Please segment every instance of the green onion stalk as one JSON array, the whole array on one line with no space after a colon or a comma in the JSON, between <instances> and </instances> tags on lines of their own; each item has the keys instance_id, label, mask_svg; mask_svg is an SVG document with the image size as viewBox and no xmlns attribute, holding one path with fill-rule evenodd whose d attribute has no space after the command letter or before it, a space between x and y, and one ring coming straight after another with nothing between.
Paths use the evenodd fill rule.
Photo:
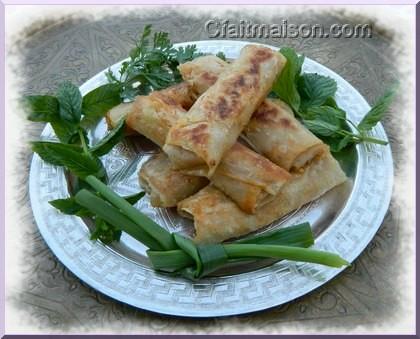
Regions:
<instances>
[{"instance_id":1,"label":"green onion stalk","mask_svg":"<svg viewBox=\"0 0 420 339\"><path fill-rule=\"evenodd\" d=\"M75 196L76 202L116 228L125 232L148 247L147 254L152 265L156 270L180 275L190 279L198 279L213 272L229 262L267 258L282 259L314 263L336 268L350 264L338 255L333 253L307 248L315 243L309 223L305 223L230 242L219 244L197 245L189 238L177 233L170 233L134 207L128 202L91 174L84 179L97 193L84 189L80 190Z\"/></svg>"}]
</instances>

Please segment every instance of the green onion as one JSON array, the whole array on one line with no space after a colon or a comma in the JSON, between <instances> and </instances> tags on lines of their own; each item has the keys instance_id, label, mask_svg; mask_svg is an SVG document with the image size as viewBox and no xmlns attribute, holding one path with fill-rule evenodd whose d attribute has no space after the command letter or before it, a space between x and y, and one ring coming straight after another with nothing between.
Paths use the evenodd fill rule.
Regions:
<instances>
[{"instance_id":1,"label":"green onion","mask_svg":"<svg viewBox=\"0 0 420 339\"><path fill-rule=\"evenodd\" d=\"M340 267L349 265L349 263L336 254L312 249L295 247L290 246L276 245L241 244L225 244L224 248L229 258L239 258L249 256L259 257L276 258L321 264L332 267Z\"/></svg>"},{"instance_id":2,"label":"green onion","mask_svg":"<svg viewBox=\"0 0 420 339\"><path fill-rule=\"evenodd\" d=\"M178 246L194 260L196 265L196 269L194 273L193 274L197 277L201 274L203 267L202 261L200 257L198 249L194 242L190 239L183 236L179 234L175 233L176 234L173 234L175 242L176 242Z\"/></svg>"},{"instance_id":3,"label":"green onion","mask_svg":"<svg viewBox=\"0 0 420 339\"><path fill-rule=\"evenodd\" d=\"M197 279L214 271L229 262L240 260L257 260L263 258L274 258L315 263L333 267L340 267L349 263L335 254L306 248L314 243L313 235L309 223L305 223L273 231L265 234L253 236L225 244L196 245L192 240L179 234L172 234L162 228L152 220L141 213L125 200L96 178L92 176L87 176L85 181L99 193L100 197L85 189L78 192L75 197L76 202L89 210L110 224L126 232L150 248L147 253L154 269L170 273L179 274L189 279Z\"/></svg>"},{"instance_id":4,"label":"green onion","mask_svg":"<svg viewBox=\"0 0 420 339\"><path fill-rule=\"evenodd\" d=\"M85 181L91 186L103 197L116 207L132 221L140 227L142 231L146 233L157 241L164 249L168 250L177 249L178 247L175 242L171 233L160 226L148 217L140 212L124 199L117 194L110 188L95 177L93 176L86 176Z\"/></svg>"},{"instance_id":5,"label":"green onion","mask_svg":"<svg viewBox=\"0 0 420 339\"><path fill-rule=\"evenodd\" d=\"M186 252L183 248L179 250L165 251L146 251L152 265L155 269L167 272L173 272L177 271L182 275L190 279L196 279L209 274L227 263L248 260L257 260L263 258L274 258L315 263L337 268L349 265L349 263L336 254L317 250L297 247L278 245L244 244L213 244L209 245L198 245L197 248L201 263L197 262L196 254L194 254L194 258L190 255L191 249Z\"/></svg>"},{"instance_id":6,"label":"green onion","mask_svg":"<svg viewBox=\"0 0 420 339\"><path fill-rule=\"evenodd\" d=\"M260 235L256 235L242 239L234 241L233 243L242 244L264 244L283 245L301 247L308 247L314 244L314 240L312 231L309 222L304 223L279 229L265 233Z\"/></svg>"},{"instance_id":7,"label":"green onion","mask_svg":"<svg viewBox=\"0 0 420 339\"><path fill-rule=\"evenodd\" d=\"M224 249L224 245L220 244L212 244L208 245L198 245L197 247L202 263L202 268L203 266L202 272L196 277L207 275L212 272L224 265L228 260L228 256Z\"/></svg>"},{"instance_id":8,"label":"green onion","mask_svg":"<svg viewBox=\"0 0 420 339\"><path fill-rule=\"evenodd\" d=\"M179 270L192 265L195 263L194 259L182 250L157 251L151 250L147 250L148 257L151 262L153 267L157 270L161 270L167 272L171 272Z\"/></svg>"},{"instance_id":9,"label":"green onion","mask_svg":"<svg viewBox=\"0 0 420 339\"><path fill-rule=\"evenodd\" d=\"M95 214L100 218L117 228L127 233L151 249L164 250L164 248L152 237L151 237L140 228L139 228L137 224L133 222L114 207L99 197L85 189L82 189L74 196L77 203Z\"/></svg>"}]
</instances>

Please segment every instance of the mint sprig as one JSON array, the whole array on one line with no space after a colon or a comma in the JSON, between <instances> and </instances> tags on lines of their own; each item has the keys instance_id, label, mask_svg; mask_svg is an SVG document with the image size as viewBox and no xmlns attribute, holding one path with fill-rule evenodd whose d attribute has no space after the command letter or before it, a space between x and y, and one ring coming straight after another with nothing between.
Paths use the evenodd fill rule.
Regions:
<instances>
[{"instance_id":1,"label":"mint sprig","mask_svg":"<svg viewBox=\"0 0 420 339\"><path fill-rule=\"evenodd\" d=\"M383 117L390 107L396 92L397 85L392 86L376 103L369 111L357 126L347 118L345 111L338 106L334 98L337 90L337 84L335 79L315 73L301 73L304 56L298 56L292 48L281 48L280 51L287 60L286 64L273 86L273 94L287 103L293 110L297 118L312 132L329 145L332 152L339 152L351 145L365 142L386 145L386 141L369 136L369 133Z\"/></svg>"},{"instance_id":2,"label":"mint sprig","mask_svg":"<svg viewBox=\"0 0 420 339\"><path fill-rule=\"evenodd\" d=\"M83 181L88 175L93 175L103 181L107 180L106 171L99 157L109 152L123 138L124 124L123 119L115 128L96 144L90 148L86 127L104 115L111 108L121 102L119 85L107 84L99 87L88 93L83 98L77 86L65 81L58 88L56 95L46 95L28 96L23 98L24 107L27 113L28 119L32 121L50 123L60 142L44 141L37 141L32 143L32 150L36 153L45 161L56 166L60 166L78 177L79 186L83 187ZM68 198L55 200L50 203L63 213L76 215L93 217L92 213L76 203L72 195ZM114 226L108 224L103 221L97 221L95 230L92 237L107 241L118 240L121 232L114 229ZM141 196L134 196L129 199L133 202Z\"/></svg>"}]
</instances>

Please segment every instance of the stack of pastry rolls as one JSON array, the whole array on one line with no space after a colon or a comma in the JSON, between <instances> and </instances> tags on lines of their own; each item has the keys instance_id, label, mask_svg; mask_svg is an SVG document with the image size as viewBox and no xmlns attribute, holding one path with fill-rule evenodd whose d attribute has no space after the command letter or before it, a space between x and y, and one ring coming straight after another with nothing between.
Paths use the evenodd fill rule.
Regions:
<instances>
[{"instance_id":1,"label":"stack of pastry rolls","mask_svg":"<svg viewBox=\"0 0 420 339\"><path fill-rule=\"evenodd\" d=\"M129 131L142 134L163 148L163 152L152 157L144 164L139 173L140 184L150 194L152 205L158 207L177 207L180 214L193 219L195 230L194 241L201 243L220 242L233 237L237 237L258 229L320 196L347 179L339 165L329 152L328 147L295 119L291 110L284 102L266 98L276 78L285 64L285 59L281 54L265 47L248 45L242 49L239 57L230 64L214 56L204 56L178 66L184 82L161 91L156 91L147 96L139 96L133 103L120 105L111 110L106 118L111 127L124 115Z\"/></svg>"}]
</instances>

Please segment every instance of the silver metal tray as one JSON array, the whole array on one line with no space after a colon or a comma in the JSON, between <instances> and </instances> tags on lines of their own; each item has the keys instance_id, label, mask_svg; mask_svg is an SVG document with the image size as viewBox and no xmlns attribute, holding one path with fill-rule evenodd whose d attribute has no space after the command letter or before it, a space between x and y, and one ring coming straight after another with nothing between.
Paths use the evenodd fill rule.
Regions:
<instances>
[{"instance_id":1,"label":"silver metal tray","mask_svg":"<svg viewBox=\"0 0 420 339\"><path fill-rule=\"evenodd\" d=\"M64 265L83 281L99 291L115 299L139 308L166 314L195 317L225 316L257 311L285 303L303 295L322 285L342 271L314 264L267 260L257 265L251 263L232 266L194 283L190 281L157 273L151 269L145 254L145 247L124 233L119 243L108 246L89 240L89 227L79 218L62 214L52 207L47 201L68 196L68 183L62 169L43 162L38 156L34 154L30 172L30 197L34 215L39 229L47 244ZM311 222L316 238L315 248L336 252L351 262L363 251L380 227L390 201L393 178L392 156L389 146L369 145L357 145L349 163L343 164L351 181L335 188L320 198L264 228L261 232L305 221ZM102 158L109 175L112 188L124 195L140 191L136 174L141 165L158 148L141 136L127 139ZM303 67L304 72L315 72L332 77L337 81L338 87L336 98L339 105L345 109L353 122L358 122L370 108L362 96L340 76L306 57ZM176 210L151 208L147 195L135 206L170 231L190 232L193 223L176 215ZM224 52L228 58L236 58L246 42L210 40L194 42L201 51L208 53ZM107 81L102 71L81 86L82 95ZM93 141L102 137L106 131L105 123L101 122L90 134ZM387 139L384 129L379 123L372 132L372 136ZM54 133L48 125L41 134L42 139L54 139ZM111 66L112 70L117 71L121 63ZM176 45L181 46L191 42Z\"/></svg>"}]
</instances>

